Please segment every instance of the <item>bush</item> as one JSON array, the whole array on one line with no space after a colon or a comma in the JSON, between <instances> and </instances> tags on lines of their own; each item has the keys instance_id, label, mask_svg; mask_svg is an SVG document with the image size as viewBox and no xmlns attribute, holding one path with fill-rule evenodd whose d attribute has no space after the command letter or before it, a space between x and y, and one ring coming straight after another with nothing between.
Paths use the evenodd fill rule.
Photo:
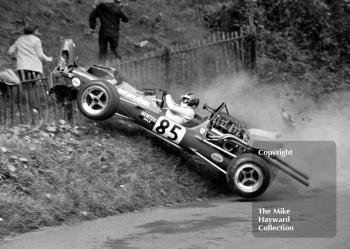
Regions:
<instances>
[{"instance_id":1,"label":"bush","mask_svg":"<svg viewBox=\"0 0 350 249\"><path fill-rule=\"evenodd\" d=\"M271 1L267 0L249 1L233 1L230 6L224 6L215 12L206 14L204 17L208 27L214 30L229 31L235 31L240 27L250 25L249 20L254 12L254 23L258 28L260 42L265 46L270 46L270 48L265 48L264 52L273 52L268 54L279 59L289 57L295 57L297 50L301 50L301 57L296 59L304 61L308 55L308 61L317 67L321 67L327 64L334 68L348 64L350 59L350 18L350 6L348 1L342 0L331 1L329 0L316 0L312 1L298 0L291 0ZM286 46L281 44L286 42Z\"/></svg>"}]
</instances>

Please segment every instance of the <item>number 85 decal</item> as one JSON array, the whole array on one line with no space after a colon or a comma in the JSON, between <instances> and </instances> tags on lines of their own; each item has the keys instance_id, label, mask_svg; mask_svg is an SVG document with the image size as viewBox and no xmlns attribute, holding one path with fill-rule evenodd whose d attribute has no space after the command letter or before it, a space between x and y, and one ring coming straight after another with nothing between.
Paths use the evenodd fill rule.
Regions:
<instances>
[{"instance_id":1,"label":"number 85 decal","mask_svg":"<svg viewBox=\"0 0 350 249\"><path fill-rule=\"evenodd\" d=\"M182 126L170 120L163 116L159 117L154 127L153 128L153 132L154 132L164 137L177 144L180 143L186 132L186 129Z\"/></svg>"}]
</instances>

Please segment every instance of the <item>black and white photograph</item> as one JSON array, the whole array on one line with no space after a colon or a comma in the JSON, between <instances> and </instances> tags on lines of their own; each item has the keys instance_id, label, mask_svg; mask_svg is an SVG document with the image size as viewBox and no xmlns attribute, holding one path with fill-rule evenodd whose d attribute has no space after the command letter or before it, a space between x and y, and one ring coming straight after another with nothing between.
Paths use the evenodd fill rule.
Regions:
<instances>
[{"instance_id":1,"label":"black and white photograph","mask_svg":"<svg viewBox=\"0 0 350 249\"><path fill-rule=\"evenodd\" d=\"M249 248L314 249L350 249L350 167L350 0L143 0L0 0L0 249L245 249Z\"/></svg>"}]
</instances>

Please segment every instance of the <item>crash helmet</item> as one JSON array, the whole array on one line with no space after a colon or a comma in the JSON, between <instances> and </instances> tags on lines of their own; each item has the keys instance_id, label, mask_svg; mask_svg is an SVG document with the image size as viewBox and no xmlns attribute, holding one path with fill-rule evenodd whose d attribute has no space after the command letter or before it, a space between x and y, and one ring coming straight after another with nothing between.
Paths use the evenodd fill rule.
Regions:
<instances>
[{"instance_id":1,"label":"crash helmet","mask_svg":"<svg viewBox=\"0 0 350 249\"><path fill-rule=\"evenodd\" d=\"M196 97L195 94L191 93L187 93L181 96L181 104L184 104L190 107L197 108L199 104L200 99Z\"/></svg>"}]
</instances>

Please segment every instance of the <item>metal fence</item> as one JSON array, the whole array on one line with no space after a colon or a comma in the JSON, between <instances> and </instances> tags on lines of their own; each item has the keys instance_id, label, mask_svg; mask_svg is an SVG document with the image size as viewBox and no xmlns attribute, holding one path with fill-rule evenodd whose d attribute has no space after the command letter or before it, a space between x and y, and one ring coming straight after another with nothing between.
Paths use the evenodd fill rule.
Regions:
<instances>
[{"instance_id":1,"label":"metal fence","mask_svg":"<svg viewBox=\"0 0 350 249\"><path fill-rule=\"evenodd\" d=\"M255 52L255 47L243 30L232 33L227 33L217 32L207 39L198 41L193 41L191 44L183 46L179 45L167 47L159 51L149 53L140 58L134 58L118 63L115 61L108 61L108 65L117 67L127 79L132 84L139 88L161 88L171 91L175 89L181 90L184 89L188 90L195 86L204 86L208 84L219 75L230 74L243 69L253 69L256 63ZM35 125L63 119L75 123L82 119L77 110L75 102L66 102L59 104L49 99L47 79L43 79L30 82L24 82L15 86L9 86L0 82L0 126L11 126L19 124Z\"/></svg>"},{"instance_id":2,"label":"metal fence","mask_svg":"<svg viewBox=\"0 0 350 249\"><path fill-rule=\"evenodd\" d=\"M61 120L66 120L73 124L80 121L82 117L77 110L76 103L72 102L64 102L58 103L52 99L49 99L47 79L37 79L35 80L22 82L18 85L7 85L0 82L0 126L10 127L18 124L34 126Z\"/></svg>"},{"instance_id":3,"label":"metal fence","mask_svg":"<svg viewBox=\"0 0 350 249\"><path fill-rule=\"evenodd\" d=\"M184 86L188 88L195 86L204 85L209 83L220 75L227 74L231 74L236 71L247 69L252 70L255 66L255 61L252 44L246 40L247 36L242 29L238 32L227 33L221 32L217 32L207 39L194 41L190 44L184 45L169 46L161 51L154 52L147 54L141 58L132 59L119 64L110 62L111 65L119 67L126 77L138 87L158 87L168 89L178 88Z\"/></svg>"}]
</instances>

